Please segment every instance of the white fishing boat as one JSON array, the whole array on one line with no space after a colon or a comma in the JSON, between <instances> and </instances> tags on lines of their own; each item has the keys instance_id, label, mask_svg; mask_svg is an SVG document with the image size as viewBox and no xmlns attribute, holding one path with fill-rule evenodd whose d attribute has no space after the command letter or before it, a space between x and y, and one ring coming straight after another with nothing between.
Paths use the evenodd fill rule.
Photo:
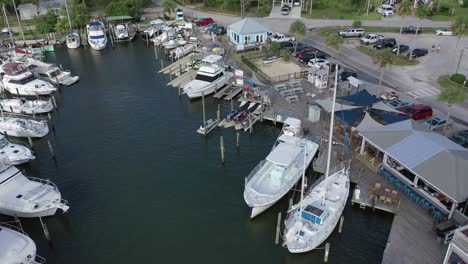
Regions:
<instances>
[{"instance_id":1,"label":"white fishing boat","mask_svg":"<svg viewBox=\"0 0 468 264\"><path fill-rule=\"evenodd\" d=\"M301 192L301 198L298 204L292 206L285 221L284 240L283 246L286 246L291 253L303 253L314 249L324 242L332 232L336 226L346 204L349 193L349 166L345 166L334 174L330 175L330 164L333 133L334 115L331 115L328 145L328 157L325 178L315 186L311 186L309 191L304 196L304 175L303 178ZM332 114L335 109L335 105L337 81L337 75L336 75L333 99Z\"/></svg>"},{"instance_id":2,"label":"white fishing boat","mask_svg":"<svg viewBox=\"0 0 468 264\"><path fill-rule=\"evenodd\" d=\"M304 169L307 168L315 155L319 146L315 143L307 139L299 137L302 129L300 120L293 118L287 118L284 125L281 133L268 156L256 166L245 180L244 198L246 203L250 208L250 217L253 218L270 207L278 201L292 189L300 179Z\"/></svg>"},{"instance_id":3,"label":"white fishing boat","mask_svg":"<svg viewBox=\"0 0 468 264\"><path fill-rule=\"evenodd\" d=\"M2 116L0 119L0 133L5 134L5 133L10 136L27 138L28 137L35 138L39 138L43 137L48 134L49 130L48 125L46 121L39 121L28 118L9 116Z\"/></svg>"},{"instance_id":4,"label":"white fishing boat","mask_svg":"<svg viewBox=\"0 0 468 264\"><path fill-rule=\"evenodd\" d=\"M163 29L163 27L167 26L166 22L159 19L158 19L150 22L150 27L143 31L143 36L147 38L152 38Z\"/></svg>"},{"instance_id":5,"label":"white fishing boat","mask_svg":"<svg viewBox=\"0 0 468 264\"><path fill-rule=\"evenodd\" d=\"M61 198L61 194L56 185L50 181L37 178L29 178L23 175L16 167L3 164L0 165L0 213L5 215L16 216L26 218L45 217L54 215L59 209L64 213L68 211L69 207L67 201Z\"/></svg>"},{"instance_id":6,"label":"white fishing boat","mask_svg":"<svg viewBox=\"0 0 468 264\"><path fill-rule=\"evenodd\" d=\"M155 37L150 40L153 44L154 45L158 46L165 42L166 42L169 37L169 33L168 32L164 32L159 35L160 36Z\"/></svg>"},{"instance_id":7,"label":"white fishing boat","mask_svg":"<svg viewBox=\"0 0 468 264\"><path fill-rule=\"evenodd\" d=\"M119 24L115 26L114 32L117 40L125 40L129 38L129 35L126 26L127 25Z\"/></svg>"},{"instance_id":8,"label":"white fishing boat","mask_svg":"<svg viewBox=\"0 0 468 264\"><path fill-rule=\"evenodd\" d=\"M176 39L172 39L163 43L162 46L166 49L173 49L180 46L185 45L187 42L184 40Z\"/></svg>"},{"instance_id":9,"label":"white fishing boat","mask_svg":"<svg viewBox=\"0 0 468 264\"><path fill-rule=\"evenodd\" d=\"M9 225L4 224L0 224L0 263L5 264L40 264L45 263L45 258L37 255L36 250L37 250L36 245L32 239L25 233L20 229L16 227Z\"/></svg>"},{"instance_id":10,"label":"white fishing boat","mask_svg":"<svg viewBox=\"0 0 468 264\"><path fill-rule=\"evenodd\" d=\"M170 52L170 56L176 59L182 58L183 57L190 53L194 50L195 46L196 45L191 44L187 44L187 45L179 47Z\"/></svg>"},{"instance_id":11,"label":"white fishing boat","mask_svg":"<svg viewBox=\"0 0 468 264\"><path fill-rule=\"evenodd\" d=\"M203 93L205 96L210 94L216 91L226 85L233 75L231 72L227 72L224 67L222 63L222 57L218 55L209 55L201 61L207 65L205 65L200 67L194 79L188 83L183 87L184 92L192 99L201 97Z\"/></svg>"},{"instance_id":12,"label":"white fishing boat","mask_svg":"<svg viewBox=\"0 0 468 264\"><path fill-rule=\"evenodd\" d=\"M23 99L0 99L0 106L3 111L12 113L23 114L38 114L51 112L54 108L52 102L49 100L28 100L21 98Z\"/></svg>"},{"instance_id":13,"label":"white fishing boat","mask_svg":"<svg viewBox=\"0 0 468 264\"><path fill-rule=\"evenodd\" d=\"M70 71L66 70L62 70L61 68L56 66L55 64L42 62L42 61L29 58L24 61L29 70L33 73L35 77L45 80L53 84L58 85L64 85L69 86L79 81L79 76L73 76Z\"/></svg>"},{"instance_id":14,"label":"white fishing boat","mask_svg":"<svg viewBox=\"0 0 468 264\"><path fill-rule=\"evenodd\" d=\"M105 32L105 28L103 23L98 21L94 21L89 23L86 27L87 28L88 42L93 49L98 50L103 50L107 45L108 40Z\"/></svg>"},{"instance_id":15,"label":"white fishing boat","mask_svg":"<svg viewBox=\"0 0 468 264\"><path fill-rule=\"evenodd\" d=\"M29 148L23 145L19 144L12 143L4 136L0 134L0 160L4 160L5 164L10 165L17 165L25 163L31 160L35 159L35 157Z\"/></svg>"},{"instance_id":16,"label":"white fishing boat","mask_svg":"<svg viewBox=\"0 0 468 264\"><path fill-rule=\"evenodd\" d=\"M69 49L74 49L78 48L81 44L81 40L80 35L75 32L74 31L72 25L68 8L67 0L65 0L65 5L68 19L69 25L69 32L66 37L66 44Z\"/></svg>"},{"instance_id":17,"label":"white fishing boat","mask_svg":"<svg viewBox=\"0 0 468 264\"><path fill-rule=\"evenodd\" d=\"M207 134L213 129L215 128L218 123L218 120L216 119L208 119L205 124L200 126L200 127L197 131L198 133L206 135Z\"/></svg>"},{"instance_id":18,"label":"white fishing boat","mask_svg":"<svg viewBox=\"0 0 468 264\"><path fill-rule=\"evenodd\" d=\"M22 63L14 62L10 62L2 65L2 69L4 73L3 78L3 85L6 90L12 94L24 96L49 95L57 89L50 83L39 79L34 76L32 72L28 70Z\"/></svg>"}]
</instances>

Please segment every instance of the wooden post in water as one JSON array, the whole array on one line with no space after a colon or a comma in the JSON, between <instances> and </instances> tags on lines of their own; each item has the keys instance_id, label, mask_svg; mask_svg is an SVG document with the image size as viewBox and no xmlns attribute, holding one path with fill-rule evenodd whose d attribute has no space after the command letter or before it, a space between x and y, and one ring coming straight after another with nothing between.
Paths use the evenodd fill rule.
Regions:
<instances>
[{"instance_id":1,"label":"wooden post in water","mask_svg":"<svg viewBox=\"0 0 468 264\"><path fill-rule=\"evenodd\" d=\"M239 148L240 146L240 132L236 132L236 147Z\"/></svg>"},{"instance_id":2,"label":"wooden post in water","mask_svg":"<svg viewBox=\"0 0 468 264\"><path fill-rule=\"evenodd\" d=\"M10 112L13 113L13 109L11 105L10 106ZM1 108L3 109L3 105Z\"/></svg>"},{"instance_id":3,"label":"wooden post in water","mask_svg":"<svg viewBox=\"0 0 468 264\"><path fill-rule=\"evenodd\" d=\"M203 121L204 133L206 136L207 131L206 126L206 120L205 107L204 92L202 92L202 105L203 117Z\"/></svg>"},{"instance_id":4,"label":"wooden post in water","mask_svg":"<svg viewBox=\"0 0 468 264\"><path fill-rule=\"evenodd\" d=\"M233 100L231 96L230 104L231 102L231 113L234 109L233 104Z\"/></svg>"},{"instance_id":5,"label":"wooden post in water","mask_svg":"<svg viewBox=\"0 0 468 264\"><path fill-rule=\"evenodd\" d=\"M293 200L291 197L289 200L288 209L291 209L293 205Z\"/></svg>"},{"instance_id":6,"label":"wooden post in water","mask_svg":"<svg viewBox=\"0 0 468 264\"><path fill-rule=\"evenodd\" d=\"M217 120L219 123L220 119L220 104L218 104L217 116Z\"/></svg>"},{"instance_id":7,"label":"wooden post in water","mask_svg":"<svg viewBox=\"0 0 468 264\"><path fill-rule=\"evenodd\" d=\"M164 67L164 63L162 57L160 60L161 66L161 71Z\"/></svg>"},{"instance_id":8,"label":"wooden post in water","mask_svg":"<svg viewBox=\"0 0 468 264\"><path fill-rule=\"evenodd\" d=\"M56 108L58 111L58 106L56 102L55 96L53 96L51 97L54 108Z\"/></svg>"},{"instance_id":9,"label":"wooden post in water","mask_svg":"<svg viewBox=\"0 0 468 264\"><path fill-rule=\"evenodd\" d=\"M224 163L224 143L223 136L220 136L220 143L221 159L223 165Z\"/></svg>"},{"instance_id":10,"label":"wooden post in water","mask_svg":"<svg viewBox=\"0 0 468 264\"><path fill-rule=\"evenodd\" d=\"M261 109L260 116L260 121L263 122L263 118L264 104L264 98L262 94L261 99L261 104L260 108L261 106L260 111Z\"/></svg>"},{"instance_id":11,"label":"wooden post in water","mask_svg":"<svg viewBox=\"0 0 468 264\"><path fill-rule=\"evenodd\" d=\"M17 95L20 96L19 91L18 87L17 89L16 87Z\"/></svg>"},{"instance_id":12,"label":"wooden post in water","mask_svg":"<svg viewBox=\"0 0 468 264\"><path fill-rule=\"evenodd\" d=\"M55 159L55 154L51 143L50 140L47 141L49 149L53 159Z\"/></svg>"},{"instance_id":13,"label":"wooden post in water","mask_svg":"<svg viewBox=\"0 0 468 264\"><path fill-rule=\"evenodd\" d=\"M31 148L32 149L34 147L32 138L30 137L28 137L28 141Z\"/></svg>"},{"instance_id":14,"label":"wooden post in water","mask_svg":"<svg viewBox=\"0 0 468 264\"><path fill-rule=\"evenodd\" d=\"M278 215L277 219L277 223L275 239L275 244L277 245L279 244L280 234L281 218L281 212L279 212Z\"/></svg>"},{"instance_id":15,"label":"wooden post in water","mask_svg":"<svg viewBox=\"0 0 468 264\"><path fill-rule=\"evenodd\" d=\"M344 222L344 216L342 215L340 219L339 228L339 234L343 233L342 232L342 230Z\"/></svg>"},{"instance_id":16,"label":"wooden post in water","mask_svg":"<svg viewBox=\"0 0 468 264\"><path fill-rule=\"evenodd\" d=\"M324 262L325 263L329 262L328 261L328 259L330 248L330 244L328 241L325 246Z\"/></svg>"},{"instance_id":17,"label":"wooden post in water","mask_svg":"<svg viewBox=\"0 0 468 264\"><path fill-rule=\"evenodd\" d=\"M172 81L172 72L173 68L171 66L169 70L171 71L169 71L170 75L170 81Z\"/></svg>"},{"instance_id":18,"label":"wooden post in water","mask_svg":"<svg viewBox=\"0 0 468 264\"><path fill-rule=\"evenodd\" d=\"M252 122L251 114L249 112L249 117L248 115L249 121L249 131L251 135L253 131Z\"/></svg>"},{"instance_id":19,"label":"wooden post in water","mask_svg":"<svg viewBox=\"0 0 468 264\"><path fill-rule=\"evenodd\" d=\"M41 217L39 217L40 222L44 232L44 234L47 240L49 241L51 240L50 233L49 233L47 225L43 222Z\"/></svg>"},{"instance_id":20,"label":"wooden post in water","mask_svg":"<svg viewBox=\"0 0 468 264\"><path fill-rule=\"evenodd\" d=\"M47 113L48 118L51 123L52 121L52 117L50 113Z\"/></svg>"}]
</instances>

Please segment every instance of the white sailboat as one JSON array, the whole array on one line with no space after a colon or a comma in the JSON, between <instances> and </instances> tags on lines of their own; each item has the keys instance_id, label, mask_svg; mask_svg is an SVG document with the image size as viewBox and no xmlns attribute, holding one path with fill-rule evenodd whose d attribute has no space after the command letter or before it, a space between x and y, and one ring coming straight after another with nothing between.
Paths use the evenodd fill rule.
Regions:
<instances>
[{"instance_id":1,"label":"white sailboat","mask_svg":"<svg viewBox=\"0 0 468 264\"><path fill-rule=\"evenodd\" d=\"M15 62L10 62L2 65L2 69L4 73L3 78L3 85L6 90L12 94L16 95L27 96L48 95L57 90L51 83L36 78L31 71L27 70L25 66L21 63Z\"/></svg>"},{"instance_id":2,"label":"white sailboat","mask_svg":"<svg viewBox=\"0 0 468 264\"><path fill-rule=\"evenodd\" d=\"M27 138L28 137L35 138L39 138L43 137L48 134L49 130L48 125L46 121L39 121L27 118L11 116L2 116L0 119L0 133L7 134L10 136Z\"/></svg>"},{"instance_id":3,"label":"white sailboat","mask_svg":"<svg viewBox=\"0 0 468 264\"><path fill-rule=\"evenodd\" d=\"M226 71L222 62L222 57L218 55L209 55L201 61L207 65L205 65L200 67L194 79L185 85L184 84L183 90L190 99L199 98L204 94L205 96L210 94L216 91L226 85L233 75L232 73Z\"/></svg>"},{"instance_id":4,"label":"white sailboat","mask_svg":"<svg viewBox=\"0 0 468 264\"><path fill-rule=\"evenodd\" d=\"M59 209L63 212L69 211L68 201L61 199L61 194L55 184L47 180L36 178L26 178L16 167L5 165L2 160L0 167L0 213L5 215L16 216L26 218L44 217L54 215Z\"/></svg>"},{"instance_id":5,"label":"white sailboat","mask_svg":"<svg viewBox=\"0 0 468 264\"><path fill-rule=\"evenodd\" d=\"M0 160L4 160L5 164L10 165L17 165L25 163L31 160L35 159L35 157L29 148L23 145L12 143L8 140L4 137L6 136L0 135Z\"/></svg>"},{"instance_id":6,"label":"white sailboat","mask_svg":"<svg viewBox=\"0 0 468 264\"><path fill-rule=\"evenodd\" d=\"M335 228L346 204L349 193L349 166L344 168L329 176L333 132L334 116L337 82L337 75L336 73L335 85L329 135L327 167L324 179L316 185L311 187L307 194L304 197L304 174L303 176L301 192L301 198L298 204L292 206L285 221L284 240L283 246L286 246L291 253L303 253L314 249L326 240Z\"/></svg>"},{"instance_id":7,"label":"white sailboat","mask_svg":"<svg viewBox=\"0 0 468 264\"><path fill-rule=\"evenodd\" d=\"M38 114L51 112L53 109L53 105L51 101L41 100L28 100L21 98L23 99L0 99L0 107L3 111L12 113L23 114Z\"/></svg>"},{"instance_id":8,"label":"white sailboat","mask_svg":"<svg viewBox=\"0 0 468 264\"><path fill-rule=\"evenodd\" d=\"M250 217L252 218L263 212L274 204L290 191L299 180L303 171L309 165L318 149L318 145L311 141L300 137L301 129L301 121L294 118L287 118L283 127L282 132L275 143L272 150L269 154L266 159L259 163L245 180L244 198L251 211Z\"/></svg>"},{"instance_id":9,"label":"white sailboat","mask_svg":"<svg viewBox=\"0 0 468 264\"><path fill-rule=\"evenodd\" d=\"M65 0L65 5L69 23L69 32L67 36L66 37L66 44L69 49L74 49L78 48L81 44L81 40L80 35L75 32L74 32L71 21L70 17L69 8L68 10L67 0Z\"/></svg>"},{"instance_id":10,"label":"white sailboat","mask_svg":"<svg viewBox=\"0 0 468 264\"><path fill-rule=\"evenodd\" d=\"M9 225L4 224L0 224L0 263L5 264L40 264L45 263L45 258L38 256L36 252L37 248L33 240L22 230L16 227Z\"/></svg>"},{"instance_id":11,"label":"white sailboat","mask_svg":"<svg viewBox=\"0 0 468 264\"><path fill-rule=\"evenodd\" d=\"M93 49L98 50L103 50L107 45L107 37L105 32L105 28L103 23L98 21L92 21L94 22L90 22L87 26L88 42Z\"/></svg>"}]
</instances>

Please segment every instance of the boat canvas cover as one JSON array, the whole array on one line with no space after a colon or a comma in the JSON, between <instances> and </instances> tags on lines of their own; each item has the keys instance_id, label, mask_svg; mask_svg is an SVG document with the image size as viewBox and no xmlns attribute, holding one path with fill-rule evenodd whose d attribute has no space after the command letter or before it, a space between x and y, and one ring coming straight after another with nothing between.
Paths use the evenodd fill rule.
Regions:
<instances>
[{"instance_id":1,"label":"boat canvas cover","mask_svg":"<svg viewBox=\"0 0 468 264\"><path fill-rule=\"evenodd\" d=\"M17 258L19 254L24 254L24 250L26 250L30 241L26 236L13 230L4 227L0 227L0 260L7 260L10 264L9 260Z\"/></svg>"},{"instance_id":2,"label":"boat canvas cover","mask_svg":"<svg viewBox=\"0 0 468 264\"><path fill-rule=\"evenodd\" d=\"M303 209L301 217L305 219L317 224L321 224L324 219L325 213L326 212L321 209L313 206L312 205L308 205L307 207Z\"/></svg>"},{"instance_id":3,"label":"boat canvas cover","mask_svg":"<svg viewBox=\"0 0 468 264\"><path fill-rule=\"evenodd\" d=\"M286 143L280 143L267 157L266 159L271 162L280 166L282 166L287 167L296 158L301 151L300 147L292 144Z\"/></svg>"},{"instance_id":4,"label":"boat canvas cover","mask_svg":"<svg viewBox=\"0 0 468 264\"><path fill-rule=\"evenodd\" d=\"M218 55L211 54L213 55L210 55L206 57L201 61L203 62L210 63L212 64L217 62L221 60L222 60L222 56Z\"/></svg>"},{"instance_id":5,"label":"boat canvas cover","mask_svg":"<svg viewBox=\"0 0 468 264\"><path fill-rule=\"evenodd\" d=\"M294 136L290 136L285 134L282 134L278 139L279 141L292 144L296 144L299 140L299 138Z\"/></svg>"},{"instance_id":6,"label":"boat canvas cover","mask_svg":"<svg viewBox=\"0 0 468 264\"><path fill-rule=\"evenodd\" d=\"M290 117L289 117L285 120L285 124L298 129L301 127L301 121L298 119Z\"/></svg>"}]
</instances>

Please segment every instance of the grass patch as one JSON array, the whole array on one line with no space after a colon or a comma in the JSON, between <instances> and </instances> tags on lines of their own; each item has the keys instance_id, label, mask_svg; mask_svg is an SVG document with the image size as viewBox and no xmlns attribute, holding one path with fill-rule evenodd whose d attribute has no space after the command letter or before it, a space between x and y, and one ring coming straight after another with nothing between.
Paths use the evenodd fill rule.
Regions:
<instances>
[{"instance_id":1,"label":"grass patch","mask_svg":"<svg viewBox=\"0 0 468 264\"><path fill-rule=\"evenodd\" d=\"M468 93L468 87L466 87L462 85L456 83L450 80L448 75L441 75L443 76L439 76L438 80L438 84L442 87L440 88L448 89L446 88L451 88L455 86L462 87L460 88L465 88Z\"/></svg>"},{"instance_id":2,"label":"grass patch","mask_svg":"<svg viewBox=\"0 0 468 264\"><path fill-rule=\"evenodd\" d=\"M420 62L416 59L410 60L409 61L405 55L398 55L400 56L394 55L395 56L395 60L393 64L391 65L400 66L407 66L416 65ZM376 50L372 48L369 48L364 46L360 46L355 49L367 55L373 59L375 59L376 55Z\"/></svg>"},{"instance_id":3,"label":"grass patch","mask_svg":"<svg viewBox=\"0 0 468 264\"><path fill-rule=\"evenodd\" d=\"M242 56L246 56L259 55L263 54L263 52L258 50L251 50L253 51L249 51L240 53L234 53L232 56L233 59L238 62L239 66L244 69L251 71L249 72L254 72L253 69L252 69L244 63L242 62L241 57Z\"/></svg>"}]
</instances>

